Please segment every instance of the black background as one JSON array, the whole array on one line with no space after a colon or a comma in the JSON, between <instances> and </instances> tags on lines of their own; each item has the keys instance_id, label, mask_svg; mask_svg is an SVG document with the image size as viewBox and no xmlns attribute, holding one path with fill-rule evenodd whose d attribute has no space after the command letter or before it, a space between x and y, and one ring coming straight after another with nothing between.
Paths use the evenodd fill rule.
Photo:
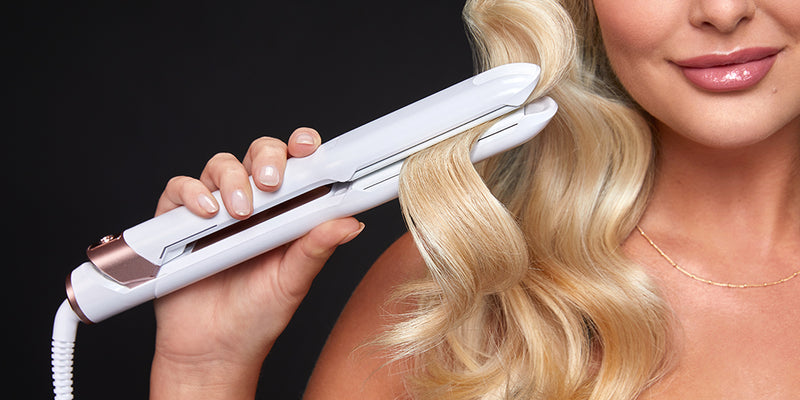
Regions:
<instances>
[{"instance_id":1,"label":"black background","mask_svg":"<svg viewBox=\"0 0 800 400\"><path fill-rule=\"evenodd\" d=\"M3 301L6 335L3 363L12 371L3 398L52 398L49 361L49 346L53 315L64 297L64 277L85 259L84 249L104 234L117 233L151 216L165 182L173 175L198 175L209 157L224 150L241 157L252 140L262 134L284 138L297 126L314 126L328 139L472 75L472 60L460 16L462 0L363 1L330 2L304 0L289 2L116 2L20 2L3 10L5 115L4 210L13 222L6 226ZM317 279L306 301L264 365L258 398L299 399L322 344L352 289L381 251L404 231L396 201L359 216L368 226L360 238L339 250ZM95 325L79 327L75 363L76 399L146 399L154 337L154 320L150 303Z\"/></svg>"}]
</instances>

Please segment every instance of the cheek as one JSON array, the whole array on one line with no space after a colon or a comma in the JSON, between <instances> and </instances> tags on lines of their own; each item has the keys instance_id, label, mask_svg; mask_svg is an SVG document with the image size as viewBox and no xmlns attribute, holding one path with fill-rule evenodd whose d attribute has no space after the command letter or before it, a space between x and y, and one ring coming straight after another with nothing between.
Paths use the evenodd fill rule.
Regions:
<instances>
[{"instance_id":1,"label":"cheek","mask_svg":"<svg viewBox=\"0 0 800 400\"><path fill-rule=\"evenodd\" d=\"M800 1L794 0L774 0L771 9L767 11L777 20L777 22L787 30L789 34L796 38L800 35Z\"/></svg>"},{"instance_id":2,"label":"cheek","mask_svg":"<svg viewBox=\"0 0 800 400\"><path fill-rule=\"evenodd\" d=\"M674 0L667 1L659 0L595 0L594 4L607 54L613 68L622 83L638 102L637 94L649 91L645 86L652 81L653 76L665 62L666 57L665 48L680 22L680 10L678 6L670 3L680 3Z\"/></svg>"},{"instance_id":3,"label":"cheek","mask_svg":"<svg viewBox=\"0 0 800 400\"><path fill-rule=\"evenodd\" d=\"M626 49L630 52L644 52L650 49L660 41L671 26L668 7L663 4L668 2L648 0L594 0L594 6L606 46L612 46L616 49Z\"/></svg>"},{"instance_id":4,"label":"cheek","mask_svg":"<svg viewBox=\"0 0 800 400\"><path fill-rule=\"evenodd\" d=\"M673 31L678 20L679 13L679 7L671 3L677 3L676 0L665 1L661 0L594 0L594 6L606 46L612 46L616 49L626 49L631 52L645 52L650 51L657 46Z\"/></svg>"}]
</instances>

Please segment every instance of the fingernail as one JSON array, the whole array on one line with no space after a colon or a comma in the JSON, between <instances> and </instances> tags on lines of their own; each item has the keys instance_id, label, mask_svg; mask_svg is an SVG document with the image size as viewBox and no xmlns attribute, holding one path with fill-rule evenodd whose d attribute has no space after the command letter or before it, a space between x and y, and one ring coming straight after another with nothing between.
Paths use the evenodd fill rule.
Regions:
<instances>
[{"instance_id":1,"label":"fingernail","mask_svg":"<svg viewBox=\"0 0 800 400\"><path fill-rule=\"evenodd\" d=\"M356 237L363 231L365 227L365 223L359 223L359 229L351 233L347 236L341 241L340 240L339 245L341 245L347 243L352 240Z\"/></svg>"},{"instance_id":2,"label":"fingernail","mask_svg":"<svg viewBox=\"0 0 800 400\"><path fill-rule=\"evenodd\" d=\"M298 144L307 145L311 145L315 144L315 142L314 138L311 134L305 133L301 133L296 136L295 141Z\"/></svg>"},{"instance_id":3,"label":"fingernail","mask_svg":"<svg viewBox=\"0 0 800 400\"><path fill-rule=\"evenodd\" d=\"M273 166L263 166L260 170L258 174L258 179L261 184L268 186L276 186L280 183L280 178L278 174L278 170Z\"/></svg>"},{"instance_id":4,"label":"fingernail","mask_svg":"<svg viewBox=\"0 0 800 400\"><path fill-rule=\"evenodd\" d=\"M218 212L218 206L212 197L206 194L202 194L197 197L197 201L200 206L207 212L212 214Z\"/></svg>"},{"instance_id":5,"label":"fingernail","mask_svg":"<svg viewBox=\"0 0 800 400\"><path fill-rule=\"evenodd\" d=\"M251 207L251 203L249 199L243 190L237 189L232 193L231 200L232 211L236 214L240 216L246 216L250 214L252 210Z\"/></svg>"}]
</instances>

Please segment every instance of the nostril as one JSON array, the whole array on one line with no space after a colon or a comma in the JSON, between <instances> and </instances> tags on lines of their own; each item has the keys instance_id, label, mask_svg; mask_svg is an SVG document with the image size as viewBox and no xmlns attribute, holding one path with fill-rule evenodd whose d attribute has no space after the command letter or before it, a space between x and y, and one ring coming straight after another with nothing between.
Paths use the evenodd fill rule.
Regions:
<instances>
[{"instance_id":1,"label":"nostril","mask_svg":"<svg viewBox=\"0 0 800 400\"><path fill-rule=\"evenodd\" d=\"M753 0L702 0L697 2L690 15L690 19L693 25L702 29L712 29L724 33L729 33L734 31L743 24L752 19L756 11L756 7Z\"/></svg>"}]
</instances>

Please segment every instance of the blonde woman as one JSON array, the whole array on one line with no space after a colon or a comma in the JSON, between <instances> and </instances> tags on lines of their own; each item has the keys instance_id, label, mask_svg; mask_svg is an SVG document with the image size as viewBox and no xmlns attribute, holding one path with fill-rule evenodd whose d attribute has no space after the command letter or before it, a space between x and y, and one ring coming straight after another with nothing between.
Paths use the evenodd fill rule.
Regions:
<instances>
[{"instance_id":1,"label":"blonde woman","mask_svg":"<svg viewBox=\"0 0 800 400\"><path fill-rule=\"evenodd\" d=\"M364 278L339 318L307 387L308 399L675 399L692 398L791 399L800 391L800 166L800 4L794 0L677 0L668 2L633 0L476 0L467 2L464 10L480 69L517 61L540 63L545 74L532 99L547 93L561 105L556 119L532 143L482 164L477 174L465 157L476 132L448 142L407 162L401 182L401 202L411 232L388 249ZM158 331L151 390L153 398L253 398L261 362L334 247L355 237L364 226L350 218L326 223L292 244L157 302ZM159 204L159 213L182 204L204 216L223 208L242 219L251 213L246 177L252 173L260 190L274 190L280 183L285 158L310 155L321 142L314 129L301 128L284 144L269 138L256 139L242 162L222 154L211 159L199 180L180 176L169 183ZM207 201L209 191L220 188L225 205ZM214 313L221 307L234 312Z\"/></svg>"}]
</instances>

